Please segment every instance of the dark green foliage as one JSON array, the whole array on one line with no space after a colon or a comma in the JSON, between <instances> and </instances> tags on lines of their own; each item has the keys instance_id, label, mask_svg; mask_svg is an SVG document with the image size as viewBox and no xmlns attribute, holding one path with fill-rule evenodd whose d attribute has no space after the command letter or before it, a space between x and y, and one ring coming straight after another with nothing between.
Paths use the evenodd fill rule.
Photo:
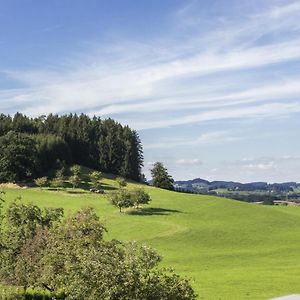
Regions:
<instances>
[{"instance_id":1,"label":"dark green foliage","mask_svg":"<svg viewBox=\"0 0 300 300\"><path fill-rule=\"evenodd\" d=\"M158 300L189 300L196 299L196 295L187 280L181 278L170 270L163 270L156 267L162 258L151 248L133 243L124 243L116 240L108 241L103 239L103 235L106 230L93 210L89 208L81 210L61 221L62 209L47 209L43 211L34 205L13 203L8 209L6 215L7 225L1 234L0 271L2 283L12 286L24 287L25 293L28 287L47 290L56 299L80 299L127 300L131 299Z\"/></svg>"},{"instance_id":2,"label":"dark green foliage","mask_svg":"<svg viewBox=\"0 0 300 300\"><path fill-rule=\"evenodd\" d=\"M50 134L38 134L30 136L36 141L37 151L37 155L39 164L38 167L38 171L40 175L46 174L48 171L56 167L58 161L68 164L72 163L72 154L69 146L64 139L56 135Z\"/></svg>"},{"instance_id":3,"label":"dark green foliage","mask_svg":"<svg viewBox=\"0 0 300 300\"><path fill-rule=\"evenodd\" d=\"M22 133L26 133L30 134L37 133L37 129L28 117L20 113L16 113L12 120L12 130L18 132Z\"/></svg>"},{"instance_id":4,"label":"dark green foliage","mask_svg":"<svg viewBox=\"0 0 300 300\"><path fill-rule=\"evenodd\" d=\"M33 267L33 263L38 258L39 254L29 242L30 241L38 236L42 239L46 238L45 232L47 228L51 227L53 223L61 217L63 213L63 209L49 208L42 210L37 206L32 204L21 204L16 201L10 204L6 212L4 229L1 232L0 241L1 239L0 266L0 277L2 282L11 285L19 285L27 287L33 284L37 278L38 274L35 272L39 271ZM31 255L29 260L25 256Z\"/></svg>"},{"instance_id":5,"label":"dark green foliage","mask_svg":"<svg viewBox=\"0 0 300 300\"><path fill-rule=\"evenodd\" d=\"M12 131L12 118L9 116L7 116L3 114L1 114L0 117L0 136L2 136L9 132L11 129Z\"/></svg>"},{"instance_id":6,"label":"dark green foliage","mask_svg":"<svg viewBox=\"0 0 300 300\"><path fill-rule=\"evenodd\" d=\"M143 164L143 153L141 143L138 134L127 126L123 126L111 119L103 120L96 117L91 118L84 114L79 115L73 114L60 116L51 114L32 119L18 113L13 118L4 115L0 115L0 137L6 134L10 131L29 134L36 143L38 168L37 170L38 176L46 175L52 168L57 168L56 164L57 160L68 165L76 164L81 165L106 172L115 174L138 181L141 181L141 168Z\"/></svg>"},{"instance_id":7,"label":"dark green foliage","mask_svg":"<svg viewBox=\"0 0 300 300\"><path fill-rule=\"evenodd\" d=\"M152 180L152 182L153 186L161 188L170 190L174 190L174 186L173 185L174 181L171 175L169 175L167 170L161 162L156 162L151 170Z\"/></svg>"},{"instance_id":8,"label":"dark green foliage","mask_svg":"<svg viewBox=\"0 0 300 300\"><path fill-rule=\"evenodd\" d=\"M25 180L33 177L36 171L38 162L37 161L37 152L36 143L26 134L10 131L5 135L0 138L0 182L16 182Z\"/></svg>"},{"instance_id":9,"label":"dark green foliage","mask_svg":"<svg viewBox=\"0 0 300 300\"><path fill-rule=\"evenodd\" d=\"M272 197L268 197L268 195L265 195L264 199L263 200L263 205L274 205L274 201L273 201Z\"/></svg>"}]
</instances>

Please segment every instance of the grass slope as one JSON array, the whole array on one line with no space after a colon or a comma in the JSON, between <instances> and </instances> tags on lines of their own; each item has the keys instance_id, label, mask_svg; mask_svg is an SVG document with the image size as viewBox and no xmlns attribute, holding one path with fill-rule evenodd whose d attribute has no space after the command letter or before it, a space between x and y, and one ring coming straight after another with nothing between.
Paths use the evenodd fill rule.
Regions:
<instances>
[{"instance_id":1,"label":"grass slope","mask_svg":"<svg viewBox=\"0 0 300 300\"><path fill-rule=\"evenodd\" d=\"M22 201L29 201L42 206L64 207L66 213L73 211L85 206L94 207L108 229L107 238L116 238L122 240L136 240L154 247L164 258L162 265L174 267L177 273L191 278L193 286L199 295L199 299L264 299L287 294L300 293L300 207L282 207L260 206L217 197L176 193L146 186L153 200L149 206L137 213L119 213L118 209L109 204L105 196L80 192L80 190L60 192L41 190L37 188L23 189L6 189L5 199L9 202L18 196L22 196ZM107 191L112 190L116 186L113 180L105 179L104 183ZM130 183L129 188L135 185Z\"/></svg>"}]
</instances>

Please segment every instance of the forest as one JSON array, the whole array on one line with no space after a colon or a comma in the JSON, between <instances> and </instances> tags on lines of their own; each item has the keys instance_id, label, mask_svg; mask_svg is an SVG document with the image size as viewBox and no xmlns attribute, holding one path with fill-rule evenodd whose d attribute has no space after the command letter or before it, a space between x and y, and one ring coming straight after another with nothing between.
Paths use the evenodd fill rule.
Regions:
<instances>
[{"instance_id":1,"label":"forest","mask_svg":"<svg viewBox=\"0 0 300 300\"><path fill-rule=\"evenodd\" d=\"M32 118L17 112L14 116L0 114L0 182L10 181L15 182L24 181L44 175L49 175L49 171L58 169L75 164L81 165L108 173L119 175L125 178L141 181L143 177L141 170L143 163L143 150L138 133L127 126L124 126L110 118L105 120L95 116L91 118L85 114L75 114L61 115L51 114Z\"/></svg>"}]
</instances>

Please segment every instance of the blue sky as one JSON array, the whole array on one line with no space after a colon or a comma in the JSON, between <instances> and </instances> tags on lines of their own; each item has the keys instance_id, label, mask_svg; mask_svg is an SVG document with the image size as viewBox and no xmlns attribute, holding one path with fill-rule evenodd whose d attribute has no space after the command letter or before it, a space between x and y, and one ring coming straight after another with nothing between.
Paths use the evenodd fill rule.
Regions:
<instances>
[{"instance_id":1,"label":"blue sky","mask_svg":"<svg viewBox=\"0 0 300 300\"><path fill-rule=\"evenodd\" d=\"M258 0L239 1L235 0L108 0L55 0L49 1L27 0L0 0L0 112L12 114L18 111L34 116L51 112L60 114L74 112L113 118L138 130L144 146L146 176L153 162L163 161L175 179L189 179L200 177L212 180L264 181L272 182L300 181L300 141L299 137L300 121L300 1Z\"/></svg>"}]
</instances>

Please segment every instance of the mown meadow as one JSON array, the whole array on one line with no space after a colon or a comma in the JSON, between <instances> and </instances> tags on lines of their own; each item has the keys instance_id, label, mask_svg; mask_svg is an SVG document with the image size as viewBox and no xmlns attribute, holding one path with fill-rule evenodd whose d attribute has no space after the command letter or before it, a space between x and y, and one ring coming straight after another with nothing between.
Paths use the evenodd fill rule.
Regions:
<instances>
[{"instance_id":1,"label":"mown meadow","mask_svg":"<svg viewBox=\"0 0 300 300\"><path fill-rule=\"evenodd\" d=\"M94 194L86 190L69 188L57 191L44 188L4 188L6 201L3 207L21 195L21 201L35 203L42 207L63 207L66 214L84 207L93 207L102 220L108 231L106 238L116 238L120 240L134 240L154 247L163 258L162 267L172 266L176 272L191 279L192 284L201 299L266 299L287 294L300 293L299 279L300 273L300 209L296 207L280 207L256 205L218 197L178 193L145 186L152 199L150 205L146 205L141 209L129 209L120 214L118 209L110 204L107 195L118 187L113 179L104 179L101 184L107 194L102 195ZM132 188L137 185L131 182L127 188Z\"/></svg>"}]
</instances>

